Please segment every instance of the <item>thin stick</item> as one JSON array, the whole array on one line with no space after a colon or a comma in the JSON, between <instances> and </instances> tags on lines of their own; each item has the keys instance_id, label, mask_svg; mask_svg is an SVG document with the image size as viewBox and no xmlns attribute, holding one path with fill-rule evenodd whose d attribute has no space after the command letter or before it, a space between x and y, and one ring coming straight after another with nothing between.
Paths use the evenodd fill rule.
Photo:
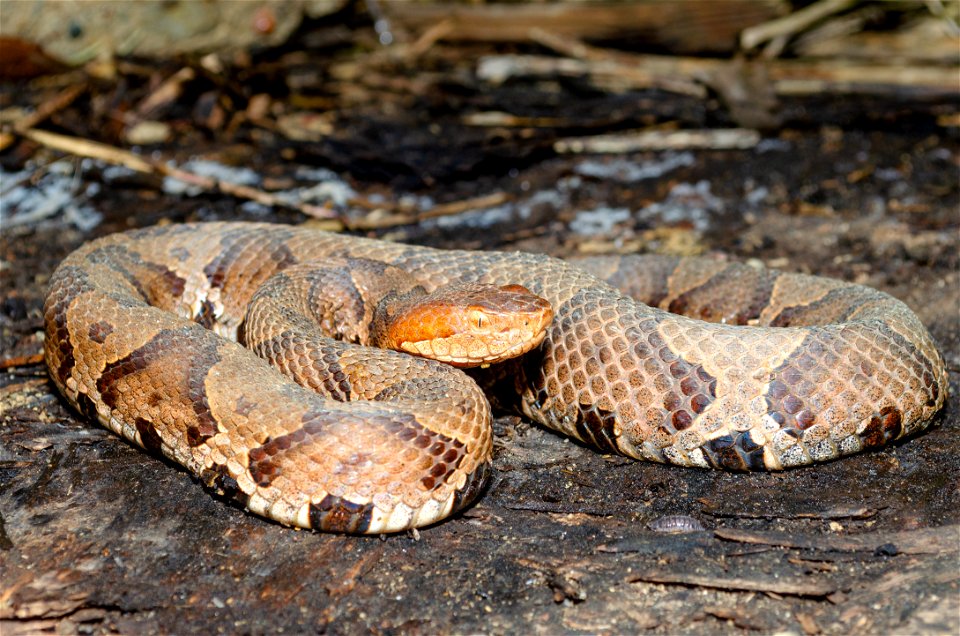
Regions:
<instances>
[{"instance_id":1,"label":"thin stick","mask_svg":"<svg viewBox=\"0 0 960 636\"><path fill-rule=\"evenodd\" d=\"M628 55L622 55L589 45L575 38L564 37L540 28L532 28L530 32L530 39L545 47L572 58L599 64L596 70L604 72L617 71L630 81L634 88L658 88L665 91L702 98L706 97L706 90L704 86L690 79L673 75L660 74L636 63L635 59ZM606 65L612 65L610 69L605 68Z\"/></svg>"},{"instance_id":2,"label":"thin stick","mask_svg":"<svg viewBox=\"0 0 960 636\"><path fill-rule=\"evenodd\" d=\"M510 195L504 192L495 192L490 194L440 205L438 205L417 215L417 220L421 220L425 219L451 215L471 210L487 208L502 204L511 199Z\"/></svg>"},{"instance_id":3,"label":"thin stick","mask_svg":"<svg viewBox=\"0 0 960 636\"><path fill-rule=\"evenodd\" d=\"M88 87L86 83L82 83L69 86L50 99L44 102L32 113L24 117L15 123L14 129L19 132L31 128L44 121L57 112L68 106L87 90Z\"/></svg>"},{"instance_id":4,"label":"thin stick","mask_svg":"<svg viewBox=\"0 0 960 636\"><path fill-rule=\"evenodd\" d=\"M452 20L448 19L444 19L427 29L423 33L417 40L407 47L405 52L409 57L414 58L418 57L434 46L437 41L450 34L454 29L454 24Z\"/></svg>"},{"instance_id":5,"label":"thin stick","mask_svg":"<svg viewBox=\"0 0 960 636\"><path fill-rule=\"evenodd\" d=\"M760 140L760 135L755 129L732 129L659 131L648 131L633 133L562 139L554 143L554 150L559 153L623 153L654 150L703 149L744 149L754 147Z\"/></svg>"},{"instance_id":6,"label":"thin stick","mask_svg":"<svg viewBox=\"0 0 960 636\"><path fill-rule=\"evenodd\" d=\"M923 99L956 98L956 68L929 64L904 66L869 64L844 60L767 60L765 67L777 96L814 95L826 93L907 96ZM688 81L693 85L697 82L709 83L713 77L738 63L713 59L629 54L616 53L618 62L512 54L486 56L478 62L477 73L481 79L495 85L502 84L512 77L542 77L565 76L589 78L595 86L609 90L650 86L650 77L671 77Z\"/></svg>"},{"instance_id":7,"label":"thin stick","mask_svg":"<svg viewBox=\"0 0 960 636\"><path fill-rule=\"evenodd\" d=\"M137 172L167 176L198 187L207 192L219 192L243 199L251 200L269 207L280 207L293 209L313 218L329 220L339 220L338 212L328 207L286 201L270 193L254 188L199 175L167 165L164 161L147 159L125 150L101 143L88 140L35 129L28 129L19 132L23 136L44 146L79 156L97 159L113 165L121 165Z\"/></svg>"},{"instance_id":8,"label":"thin stick","mask_svg":"<svg viewBox=\"0 0 960 636\"><path fill-rule=\"evenodd\" d=\"M20 132L30 129L46 120L55 113L68 106L87 90L88 85L85 82L69 86L50 99L42 103L34 111L15 122L13 127L15 131ZM0 151L6 150L16 139L15 135L3 134L0 138Z\"/></svg>"},{"instance_id":9,"label":"thin stick","mask_svg":"<svg viewBox=\"0 0 960 636\"><path fill-rule=\"evenodd\" d=\"M831 15L845 10L855 5L858 0L821 0L783 17L744 29L741 34L740 43L742 48L749 51L763 43L777 38L788 37Z\"/></svg>"},{"instance_id":10,"label":"thin stick","mask_svg":"<svg viewBox=\"0 0 960 636\"><path fill-rule=\"evenodd\" d=\"M39 353L29 355L0 359L0 369L5 369L35 365L43 362L44 358L43 353Z\"/></svg>"},{"instance_id":11,"label":"thin stick","mask_svg":"<svg viewBox=\"0 0 960 636\"><path fill-rule=\"evenodd\" d=\"M353 221L343 220L344 224L351 230L366 230L381 229L405 225L415 224L425 219L457 214L462 212L487 208L507 202L513 197L506 192L495 192L490 194L438 205L426 211L405 213L389 213L383 216L367 217ZM388 204L375 204L365 199L355 198L350 201L351 205L365 208L369 210L386 210L396 209Z\"/></svg>"}]
</instances>

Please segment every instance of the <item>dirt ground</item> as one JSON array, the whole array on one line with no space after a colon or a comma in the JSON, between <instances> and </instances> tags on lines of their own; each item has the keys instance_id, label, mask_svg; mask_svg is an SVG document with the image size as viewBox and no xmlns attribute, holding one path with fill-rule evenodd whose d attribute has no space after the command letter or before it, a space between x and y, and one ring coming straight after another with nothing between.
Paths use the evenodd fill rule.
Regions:
<instances>
[{"instance_id":1,"label":"dirt ground","mask_svg":"<svg viewBox=\"0 0 960 636\"><path fill-rule=\"evenodd\" d=\"M872 285L907 302L927 325L950 367L951 397L928 431L884 450L776 474L737 474L662 466L601 454L509 414L496 419L495 479L475 506L435 527L390 537L351 537L296 531L263 520L210 495L180 468L142 452L73 412L57 394L39 361L45 283L61 258L86 241L112 231L166 222L238 219L329 225L333 222L207 190L188 191L98 162L48 155L40 165L27 160L38 148L15 148L3 155L5 207L34 218L4 227L0 239L0 344L5 370L0 377L0 633L453 633L960 634L960 150L956 124L957 100L912 103L849 96L783 100L780 125L742 149L682 148L609 154L562 152L555 142L593 132L602 113L607 134L663 120L682 127L731 128L718 103L652 91L601 93L573 84L530 80L478 91L452 82L459 67L451 62L429 96L405 101L391 97L389 113L358 109L321 140L294 142L262 131L226 141L220 131L187 138L193 144L161 146L166 158L252 168L259 188L301 193L322 184L327 208L341 211L339 222L367 235L447 247L539 251L566 258L586 253L641 251L713 254ZM477 127L465 114L480 111L565 119L570 125ZM55 125L78 134L97 124L83 121L92 104L82 98L60 114ZM53 198L62 176L72 196L46 216L36 211ZM33 204L12 190L13 184L45 198ZM684 533L661 532L672 523L687 527ZM117 95L98 85L90 94Z\"/></svg>"}]
</instances>

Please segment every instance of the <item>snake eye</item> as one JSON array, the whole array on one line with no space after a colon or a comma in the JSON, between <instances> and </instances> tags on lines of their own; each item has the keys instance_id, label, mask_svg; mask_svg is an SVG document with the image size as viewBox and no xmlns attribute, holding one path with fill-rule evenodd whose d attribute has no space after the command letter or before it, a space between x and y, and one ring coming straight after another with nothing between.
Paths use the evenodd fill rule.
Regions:
<instances>
[{"instance_id":1,"label":"snake eye","mask_svg":"<svg viewBox=\"0 0 960 636\"><path fill-rule=\"evenodd\" d=\"M469 319L472 324L478 329L482 329L485 321L483 312L476 309L471 309L469 313Z\"/></svg>"}]
</instances>

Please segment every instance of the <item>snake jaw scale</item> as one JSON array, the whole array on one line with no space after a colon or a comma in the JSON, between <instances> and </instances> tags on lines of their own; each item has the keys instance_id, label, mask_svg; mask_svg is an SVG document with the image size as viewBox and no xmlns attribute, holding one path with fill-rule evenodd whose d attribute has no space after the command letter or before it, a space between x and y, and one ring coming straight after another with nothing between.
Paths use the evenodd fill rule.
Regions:
<instances>
[{"instance_id":1,"label":"snake jaw scale","mask_svg":"<svg viewBox=\"0 0 960 636\"><path fill-rule=\"evenodd\" d=\"M303 528L310 528L310 504L306 503L299 507L297 512L295 521L292 525Z\"/></svg>"}]
</instances>

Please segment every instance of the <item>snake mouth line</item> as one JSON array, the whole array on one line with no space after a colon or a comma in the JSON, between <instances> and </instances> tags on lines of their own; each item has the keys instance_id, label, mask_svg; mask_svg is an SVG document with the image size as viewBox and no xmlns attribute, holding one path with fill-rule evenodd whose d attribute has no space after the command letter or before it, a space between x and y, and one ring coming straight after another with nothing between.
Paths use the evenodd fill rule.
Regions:
<instances>
[{"instance_id":1,"label":"snake mouth line","mask_svg":"<svg viewBox=\"0 0 960 636\"><path fill-rule=\"evenodd\" d=\"M496 338L484 342L487 352L480 354L471 354L467 353L459 355L444 352L460 349L466 353L466 348L452 338L442 342L438 340L409 341L399 344L402 350L413 355L430 358L459 368L484 367L525 354L540 345L546 337L546 327L533 336L529 336L526 329L514 328L497 334ZM513 343L504 347L499 343Z\"/></svg>"}]
</instances>

